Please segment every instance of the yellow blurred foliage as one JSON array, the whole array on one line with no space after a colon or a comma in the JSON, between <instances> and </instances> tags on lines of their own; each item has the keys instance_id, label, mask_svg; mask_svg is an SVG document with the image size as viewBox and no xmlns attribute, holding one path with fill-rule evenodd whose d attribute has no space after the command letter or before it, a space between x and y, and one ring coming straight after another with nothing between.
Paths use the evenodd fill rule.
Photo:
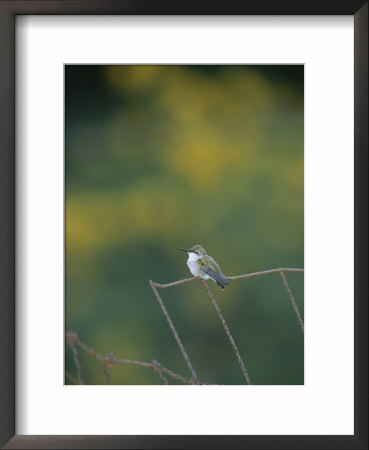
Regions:
<instances>
[{"instance_id":1,"label":"yellow blurred foliage","mask_svg":"<svg viewBox=\"0 0 369 450\"><path fill-rule=\"evenodd\" d=\"M236 171L240 164L247 165L247 160L248 154L239 147L233 147L225 141L223 137L204 130L195 130L191 135L187 134L182 138L178 136L178 146L168 150L162 154L162 159L163 163L167 169L181 175L196 191L197 189L207 193L216 192L223 187L224 178L229 175L230 171Z\"/></svg>"},{"instance_id":2,"label":"yellow blurred foliage","mask_svg":"<svg viewBox=\"0 0 369 450\"><path fill-rule=\"evenodd\" d=\"M122 92L127 94L136 93L152 85L152 83L160 77L162 70L162 66L156 65L112 65L106 66L105 73L105 81L108 87Z\"/></svg>"},{"instance_id":3,"label":"yellow blurred foliage","mask_svg":"<svg viewBox=\"0 0 369 450\"><path fill-rule=\"evenodd\" d=\"M158 182L150 183L148 182L122 192L116 191L81 196L76 195L68 201L66 217L66 237L68 247L73 251L81 251L87 248L94 249L117 243L126 243L136 239L142 239L159 234L170 234L172 230L178 230L182 224L177 219L179 205L173 192Z\"/></svg>"}]
</instances>

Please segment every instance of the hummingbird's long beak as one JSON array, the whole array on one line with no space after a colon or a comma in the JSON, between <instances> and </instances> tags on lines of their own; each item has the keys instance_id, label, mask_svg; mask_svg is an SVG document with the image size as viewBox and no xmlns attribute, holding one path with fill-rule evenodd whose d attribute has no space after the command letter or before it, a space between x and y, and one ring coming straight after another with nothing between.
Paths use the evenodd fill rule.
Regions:
<instances>
[{"instance_id":1,"label":"hummingbird's long beak","mask_svg":"<svg viewBox=\"0 0 369 450\"><path fill-rule=\"evenodd\" d=\"M183 248L176 248L176 249L184 251L189 252L190 250Z\"/></svg>"}]
</instances>

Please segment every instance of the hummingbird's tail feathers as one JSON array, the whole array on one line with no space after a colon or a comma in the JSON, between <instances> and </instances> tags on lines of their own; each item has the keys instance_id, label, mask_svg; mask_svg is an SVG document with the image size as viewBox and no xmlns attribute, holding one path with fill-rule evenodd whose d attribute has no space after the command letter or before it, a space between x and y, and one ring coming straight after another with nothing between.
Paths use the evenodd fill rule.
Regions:
<instances>
[{"instance_id":1,"label":"hummingbird's tail feathers","mask_svg":"<svg viewBox=\"0 0 369 450\"><path fill-rule=\"evenodd\" d=\"M224 285L229 285L231 280L229 280L222 272L218 273L213 270L209 267L208 266L204 266L203 268L202 266L202 270L210 277L223 289L224 289Z\"/></svg>"},{"instance_id":2,"label":"hummingbird's tail feathers","mask_svg":"<svg viewBox=\"0 0 369 450\"><path fill-rule=\"evenodd\" d=\"M220 275L222 279L222 283L225 285L229 285L231 281L230 279L226 277L223 273L220 273Z\"/></svg>"}]
</instances>

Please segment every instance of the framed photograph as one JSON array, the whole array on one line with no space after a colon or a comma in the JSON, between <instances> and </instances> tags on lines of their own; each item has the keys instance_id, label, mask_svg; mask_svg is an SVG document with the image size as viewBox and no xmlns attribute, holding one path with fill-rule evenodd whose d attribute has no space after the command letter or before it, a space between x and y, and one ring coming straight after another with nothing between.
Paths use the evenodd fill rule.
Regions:
<instances>
[{"instance_id":1,"label":"framed photograph","mask_svg":"<svg viewBox=\"0 0 369 450\"><path fill-rule=\"evenodd\" d=\"M283 2L196 2L44 1L0 1L1 189L1 322L0 443L5 448L367 448L367 290L368 4L364 1Z\"/></svg>"}]
</instances>

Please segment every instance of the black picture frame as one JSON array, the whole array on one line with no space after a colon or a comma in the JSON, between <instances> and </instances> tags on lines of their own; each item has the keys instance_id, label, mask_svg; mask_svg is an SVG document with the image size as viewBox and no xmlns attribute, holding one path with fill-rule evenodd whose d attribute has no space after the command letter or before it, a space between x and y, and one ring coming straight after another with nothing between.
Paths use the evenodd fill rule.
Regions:
<instances>
[{"instance_id":1,"label":"black picture frame","mask_svg":"<svg viewBox=\"0 0 369 450\"><path fill-rule=\"evenodd\" d=\"M25 0L0 1L0 300L0 445L8 449L49 449L53 448L76 449L124 449L133 448L192 449L219 448L236 449L248 448L258 449L368 449L368 251L368 21L368 1L362 0L158 0ZM15 435L15 299L16 290L15 229L16 224L15 185L15 18L21 14L35 14L142 15L296 15L354 15L354 74L355 128L354 132L355 196L354 202L355 212L355 276L355 372L354 376L355 422L354 435L344 436L193 436L134 436L130 435L110 436L29 436Z\"/></svg>"}]
</instances>

